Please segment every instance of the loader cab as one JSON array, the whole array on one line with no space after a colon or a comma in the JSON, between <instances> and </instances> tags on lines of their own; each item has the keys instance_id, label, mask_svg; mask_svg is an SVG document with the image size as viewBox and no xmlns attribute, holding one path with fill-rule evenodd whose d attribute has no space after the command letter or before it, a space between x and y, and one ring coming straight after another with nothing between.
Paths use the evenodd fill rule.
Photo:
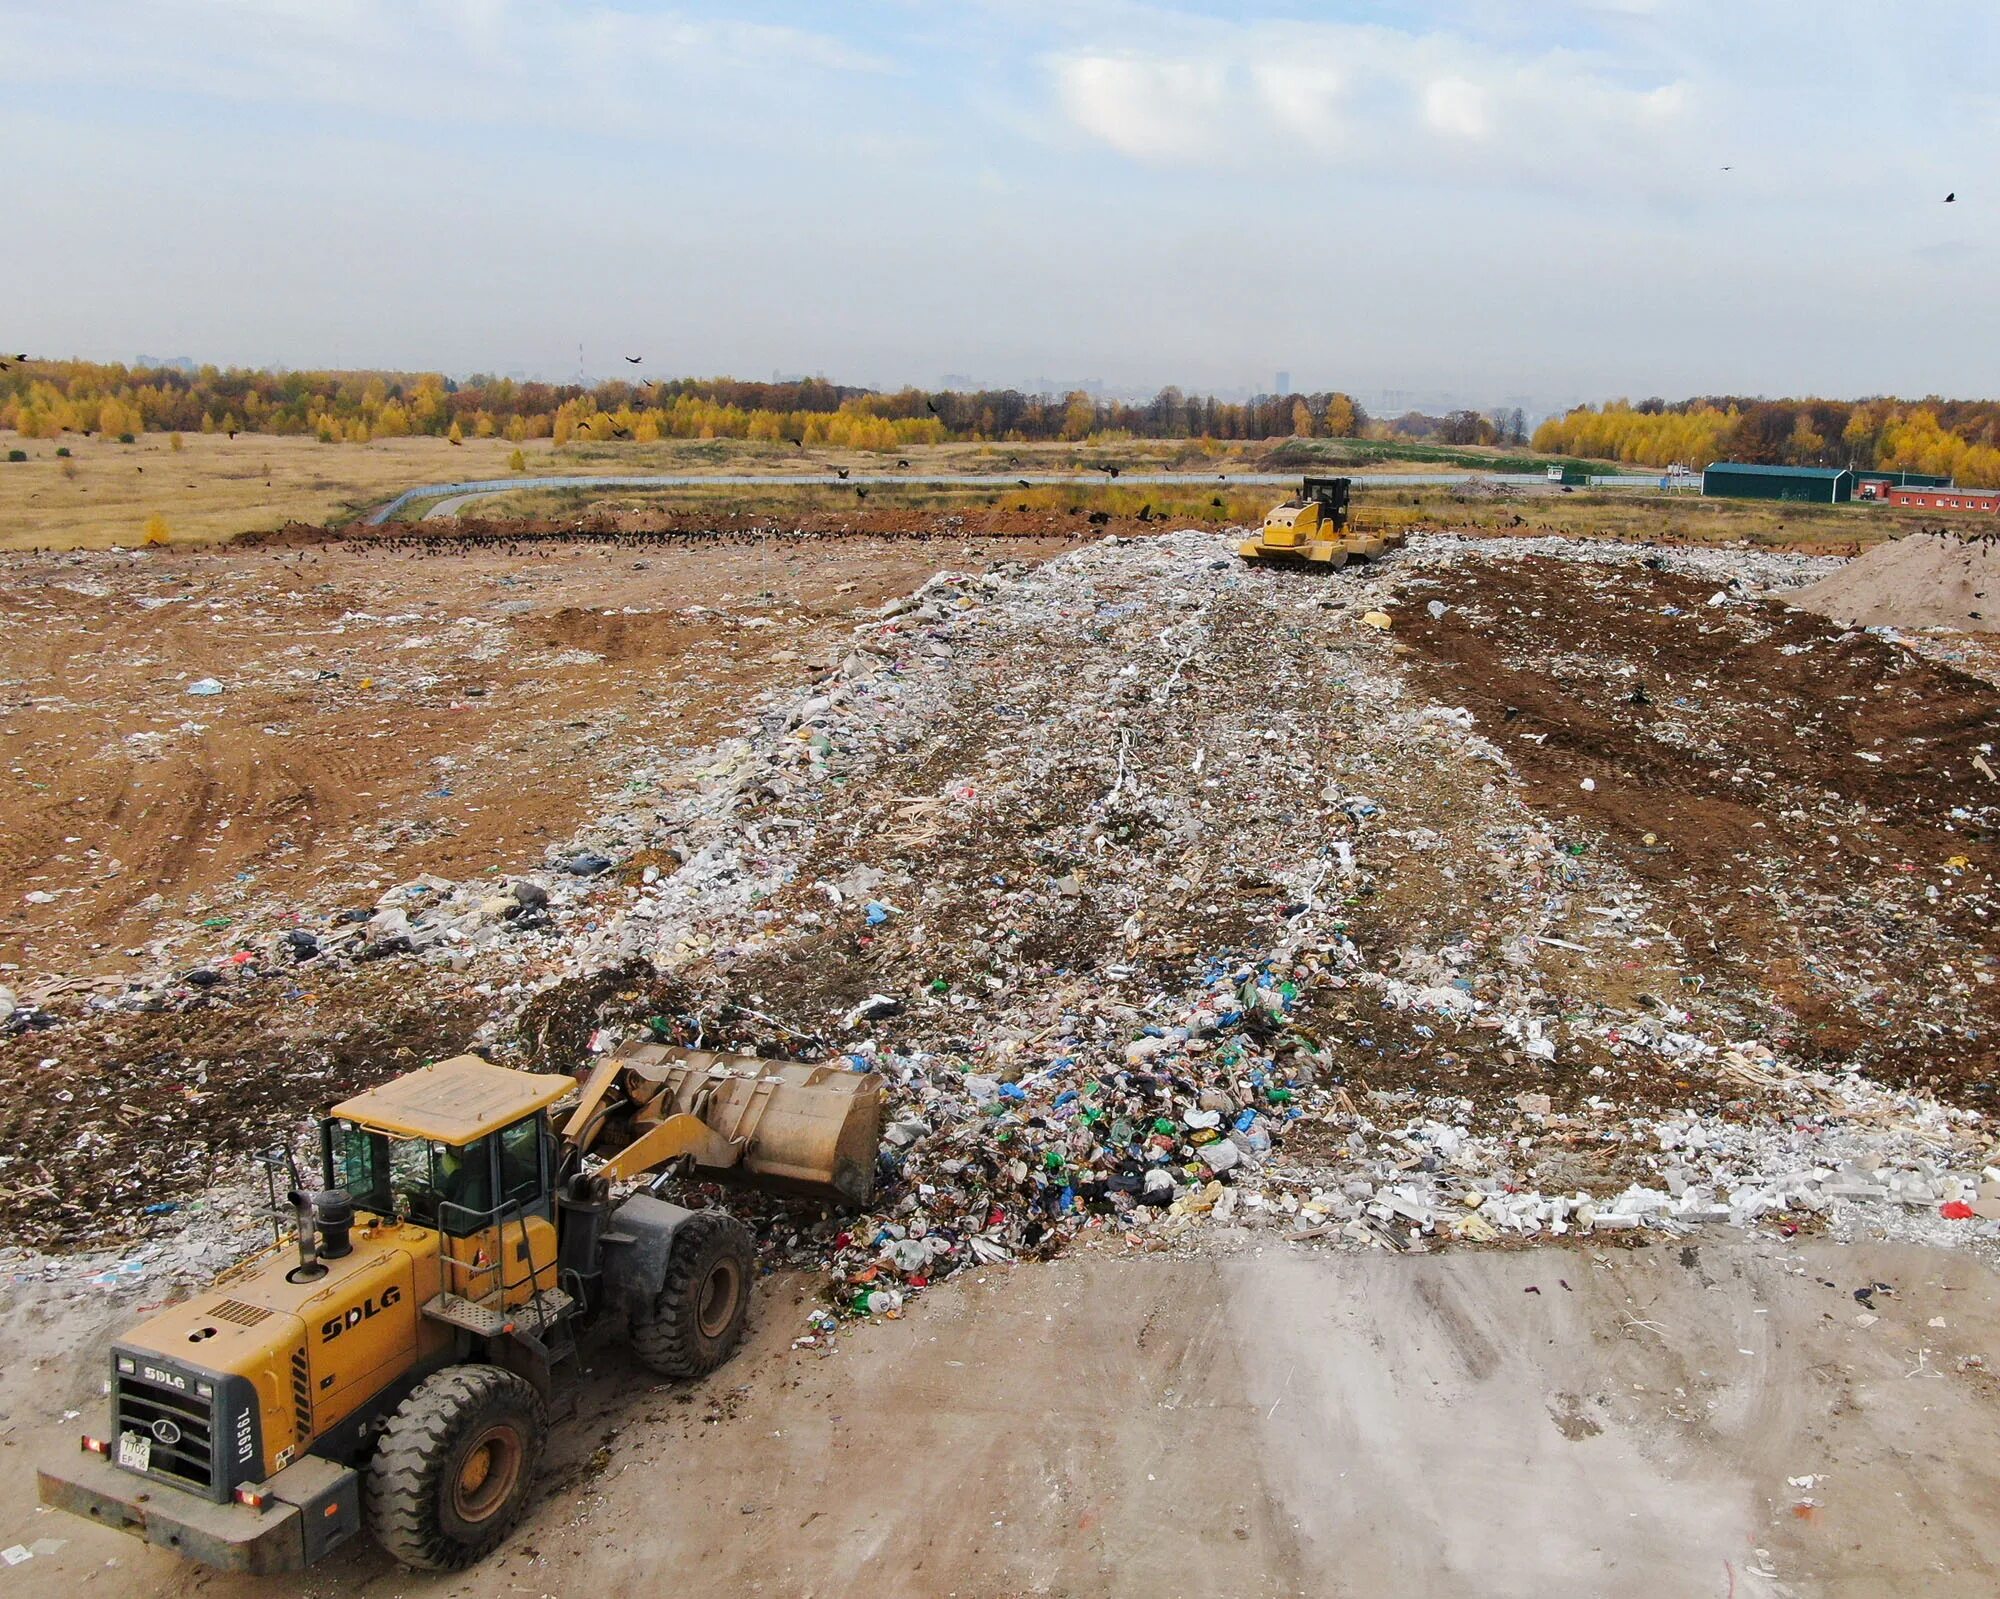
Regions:
<instances>
[{"instance_id":1,"label":"loader cab","mask_svg":"<svg viewBox=\"0 0 2000 1599\"><path fill-rule=\"evenodd\" d=\"M552 1211L550 1141L545 1112L538 1111L463 1145L420 1136L400 1135L346 1119L330 1117L324 1125L327 1185L346 1190L356 1210L432 1227L451 1237L466 1237L491 1224L530 1214L549 1219Z\"/></svg>"},{"instance_id":2,"label":"loader cab","mask_svg":"<svg viewBox=\"0 0 2000 1599\"><path fill-rule=\"evenodd\" d=\"M553 1285L556 1268L555 1150L547 1119L550 1107L576 1090L574 1080L565 1075L518 1072L467 1055L434 1064L337 1104L321 1126L327 1187L346 1190L354 1209L389 1224L435 1233L443 1290L473 1301L509 1306Z\"/></svg>"}]
</instances>

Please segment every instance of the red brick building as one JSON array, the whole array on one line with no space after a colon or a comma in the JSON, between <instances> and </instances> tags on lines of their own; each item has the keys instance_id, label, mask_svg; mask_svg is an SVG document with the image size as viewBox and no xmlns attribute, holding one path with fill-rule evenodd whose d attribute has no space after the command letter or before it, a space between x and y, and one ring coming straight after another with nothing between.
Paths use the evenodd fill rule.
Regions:
<instances>
[{"instance_id":1,"label":"red brick building","mask_svg":"<svg viewBox=\"0 0 2000 1599\"><path fill-rule=\"evenodd\" d=\"M1946 487L1890 487L1887 497L1890 504L1898 507L1985 512L1991 514L2000 514L2000 489L1989 489Z\"/></svg>"}]
</instances>

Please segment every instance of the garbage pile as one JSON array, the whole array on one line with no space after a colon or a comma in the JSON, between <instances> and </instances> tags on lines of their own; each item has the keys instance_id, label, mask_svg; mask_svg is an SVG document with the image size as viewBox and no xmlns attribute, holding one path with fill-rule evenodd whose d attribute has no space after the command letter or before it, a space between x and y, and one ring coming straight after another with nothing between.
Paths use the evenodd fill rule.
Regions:
<instances>
[{"instance_id":1,"label":"garbage pile","mask_svg":"<svg viewBox=\"0 0 2000 1599\"><path fill-rule=\"evenodd\" d=\"M1843 1074L1799 1071L1757 1036L1783 1020L1740 991L1705 993L1640 886L1538 820L1513 797L1506 762L1462 708L1414 701L1394 662L1398 567L1324 586L1242 569L1206 534L1105 544L1028 571L938 580L862 627L837 680L718 751L674 801L612 817L578 842L616 857L664 850L682 862L577 931L577 971L637 959L748 998L894 1087L878 1211L859 1222L809 1224L754 1204L767 1239L796 1263L824 1268L845 1312L884 1315L950 1272L1115 1236L1161 1247L1236 1227L1385 1248L1732 1223L1814 1226L1874 1205L1880 1227L1991 1199L1981 1118ZM1803 563L1676 551L1722 581L1776 582ZM1410 569L1457 559L1455 542L1415 540ZM1640 564L1652 553L1587 543L1578 558ZM1479 1091L1438 1094L1442 1077ZM1975 1208L1964 1230L1994 1232Z\"/></svg>"},{"instance_id":2,"label":"garbage pile","mask_svg":"<svg viewBox=\"0 0 2000 1599\"><path fill-rule=\"evenodd\" d=\"M1167 1249L1245 1233L1387 1249L1758 1223L1885 1230L1946 1221L1967 1237L2000 1238L2000 1158L1979 1115L1840 1071L1805 1071L1774 1043L1793 1019L1750 982L1710 983L1642 885L1595 848L1591 834L1528 807L1516 771L1473 713L1416 690L1398 646L1421 575L1473 555L1662 566L1715 581L1727 598L1807 580L1827 564L1769 554L1417 536L1388 563L1327 578L1246 569L1215 534L1103 541L1037 567L940 577L864 619L839 667L805 696L752 707L744 732L689 760L635 751L596 820L506 887L423 877L319 923L271 930L261 966L409 961L450 967L491 1004L473 1042L502 1060L531 1060L521 1016L540 997L614 969L664 973L698 998L691 1014L753 1016L800 1055L881 1071L892 1089L874 1210L838 1219L734 1195L775 1259L824 1271L833 1299L805 1336L828 1337L835 1315L887 1315L950 1273L1094 1242Z\"/></svg>"}]
</instances>

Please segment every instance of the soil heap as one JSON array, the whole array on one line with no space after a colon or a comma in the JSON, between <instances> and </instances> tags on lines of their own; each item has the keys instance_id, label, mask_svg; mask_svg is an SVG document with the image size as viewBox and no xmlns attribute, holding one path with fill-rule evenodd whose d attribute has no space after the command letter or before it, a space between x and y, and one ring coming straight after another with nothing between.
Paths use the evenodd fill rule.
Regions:
<instances>
[{"instance_id":1,"label":"soil heap","mask_svg":"<svg viewBox=\"0 0 2000 1599\"><path fill-rule=\"evenodd\" d=\"M1839 570L1789 597L1795 604L1836 619L1861 625L1909 628L1941 627L1970 632L2000 632L2000 538L1984 534L1972 537L1942 531L1917 534L1876 547Z\"/></svg>"}]
</instances>

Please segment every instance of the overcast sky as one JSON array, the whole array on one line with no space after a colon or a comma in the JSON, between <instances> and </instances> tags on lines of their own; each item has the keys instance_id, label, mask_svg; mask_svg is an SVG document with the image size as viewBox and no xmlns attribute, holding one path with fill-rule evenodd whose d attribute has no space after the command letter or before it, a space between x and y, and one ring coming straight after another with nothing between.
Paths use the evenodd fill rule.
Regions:
<instances>
[{"instance_id":1,"label":"overcast sky","mask_svg":"<svg viewBox=\"0 0 2000 1599\"><path fill-rule=\"evenodd\" d=\"M1452 392L1482 399L1702 392L1991 395L2000 388L2000 6L1980 0L1461 0L1229 5L1077 0L884 0L871 4L656 4L629 0L0 0L0 121L9 219L0 253L0 345L53 356L191 355L224 363L499 370L607 374L641 353L649 375L820 371L852 382L1095 377L1117 387L1266 387L1281 368L1301 387Z\"/></svg>"}]
</instances>

